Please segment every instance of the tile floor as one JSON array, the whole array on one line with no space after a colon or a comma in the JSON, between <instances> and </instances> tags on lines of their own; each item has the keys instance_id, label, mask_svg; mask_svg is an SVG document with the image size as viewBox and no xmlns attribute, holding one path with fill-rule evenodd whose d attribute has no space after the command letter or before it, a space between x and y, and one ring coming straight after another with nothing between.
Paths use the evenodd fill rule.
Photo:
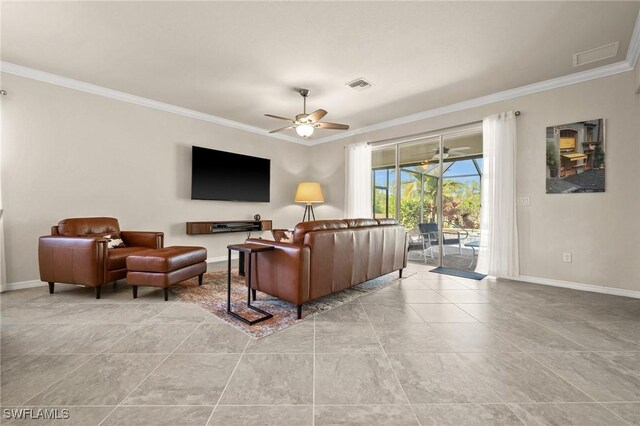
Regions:
<instances>
[{"instance_id":1,"label":"tile floor","mask_svg":"<svg viewBox=\"0 0 640 426\"><path fill-rule=\"evenodd\" d=\"M59 284L55 295L49 295L45 286L1 295L1 386L2 424L129 425L304 425L351 424L374 425L640 425L640 300L507 281L479 282L430 273L426 265L410 264L413 275L377 292L261 340L254 340L196 306L174 298L164 303L158 291L143 290L134 302L126 285L104 288L102 301L93 299L93 291ZM6 420L8 409L17 407L69 409L69 420L50 423Z\"/></svg>"}]
</instances>

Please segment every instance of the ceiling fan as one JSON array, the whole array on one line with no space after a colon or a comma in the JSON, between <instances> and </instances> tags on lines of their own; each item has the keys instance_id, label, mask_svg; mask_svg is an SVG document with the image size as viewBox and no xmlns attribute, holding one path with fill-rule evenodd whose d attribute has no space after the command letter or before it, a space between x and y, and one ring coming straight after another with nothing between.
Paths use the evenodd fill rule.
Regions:
<instances>
[{"instance_id":1,"label":"ceiling fan","mask_svg":"<svg viewBox=\"0 0 640 426\"><path fill-rule=\"evenodd\" d=\"M328 113L324 109L319 109L309 114L306 113L306 100L309 93L309 89L301 89L298 91L303 98L303 113L296 115L294 119L291 119L279 116L269 114L265 114L265 116L291 122L288 126L271 131L268 133L273 133L295 128L297 134L303 138L307 138L311 136L316 128L324 129L345 130L349 129L349 125L335 123L323 122L318 122Z\"/></svg>"},{"instance_id":2,"label":"ceiling fan","mask_svg":"<svg viewBox=\"0 0 640 426\"><path fill-rule=\"evenodd\" d=\"M471 149L471 147L460 147L448 148L443 146L443 151L442 156L443 160L448 158L452 158L464 156L466 154L460 151L465 151ZM424 161L421 163L426 164L439 160L440 152L439 148L435 148L437 149L430 151L435 153L429 160Z\"/></svg>"}]
</instances>

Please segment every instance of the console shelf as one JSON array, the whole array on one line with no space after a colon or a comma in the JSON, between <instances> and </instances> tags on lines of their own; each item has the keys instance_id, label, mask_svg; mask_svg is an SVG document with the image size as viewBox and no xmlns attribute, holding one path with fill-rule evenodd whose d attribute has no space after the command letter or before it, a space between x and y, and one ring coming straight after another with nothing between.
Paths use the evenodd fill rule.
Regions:
<instances>
[{"instance_id":1,"label":"console shelf","mask_svg":"<svg viewBox=\"0 0 640 426\"><path fill-rule=\"evenodd\" d=\"M186 234L189 235L215 234L237 232L248 232L267 231L272 229L272 220L250 221L234 220L236 221L213 221L191 222L186 222Z\"/></svg>"}]
</instances>

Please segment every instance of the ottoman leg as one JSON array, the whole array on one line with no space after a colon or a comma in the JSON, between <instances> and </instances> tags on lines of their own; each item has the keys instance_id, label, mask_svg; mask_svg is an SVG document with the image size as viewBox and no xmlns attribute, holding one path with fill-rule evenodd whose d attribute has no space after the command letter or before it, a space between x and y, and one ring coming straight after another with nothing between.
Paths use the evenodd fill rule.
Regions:
<instances>
[{"instance_id":1,"label":"ottoman leg","mask_svg":"<svg viewBox=\"0 0 640 426\"><path fill-rule=\"evenodd\" d=\"M302 313L302 305L297 305L297 319L301 319Z\"/></svg>"},{"instance_id":2,"label":"ottoman leg","mask_svg":"<svg viewBox=\"0 0 640 426\"><path fill-rule=\"evenodd\" d=\"M198 277L198 285L201 286L203 282L203 275L205 274L200 274Z\"/></svg>"},{"instance_id":3,"label":"ottoman leg","mask_svg":"<svg viewBox=\"0 0 640 426\"><path fill-rule=\"evenodd\" d=\"M54 294L54 289L55 283L53 282L48 282L49 289L49 293L52 294Z\"/></svg>"},{"instance_id":4,"label":"ottoman leg","mask_svg":"<svg viewBox=\"0 0 640 426\"><path fill-rule=\"evenodd\" d=\"M167 301L168 301L169 293L169 289L167 288L162 289L164 290L164 300Z\"/></svg>"},{"instance_id":5,"label":"ottoman leg","mask_svg":"<svg viewBox=\"0 0 640 426\"><path fill-rule=\"evenodd\" d=\"M96 299L100 299L101 297L101 286L96 286L95 289L95 293Z\"/></svg>"},{"instance_id":6,"label":"ottoman leg","mask_svg":"<svg viewBox=\"0 0 640 426\"><path fill-rule=\"evenodd\" d=\"M137 286L132 286L132 291L133 297L134 299L138 297Z\"/></svg>"}]
</instances>

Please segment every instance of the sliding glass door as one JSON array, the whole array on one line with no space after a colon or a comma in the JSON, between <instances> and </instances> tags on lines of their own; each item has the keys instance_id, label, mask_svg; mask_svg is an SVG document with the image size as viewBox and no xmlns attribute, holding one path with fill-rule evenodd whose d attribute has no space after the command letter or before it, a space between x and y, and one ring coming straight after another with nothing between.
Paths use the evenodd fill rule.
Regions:
<instances>
[{"instance_id":1,"label":"sliding glass door","mask_svg":"<svg viewBox=\"0 0 640 426\"><path fill-rule=\"evenodd\" d=\"M442 266L459 270L474 271L476 262L479 237L480 202L480 185L482 174L482 134L476 134L447 136L443 137L443 171L441 178L442 182L442 222L443 249Z\"/></svg>"},{"instance_id":2,"label":"sliding glass door","mask_svg":"<svg viewBox=\"0 0 640 426\"><path fill-rule=\"evenodd\" d=\"M417 139L376 149L372 153L373 180L372 197L375 218L387 217L395 218L406 227L410 237L410 260L422 262L436 266L442 266L464 270L474 270L477 251L475 246L479 237L480 184L482 172L482 136L479 128L468 131Z\"/></svg>"}]
</instances>

